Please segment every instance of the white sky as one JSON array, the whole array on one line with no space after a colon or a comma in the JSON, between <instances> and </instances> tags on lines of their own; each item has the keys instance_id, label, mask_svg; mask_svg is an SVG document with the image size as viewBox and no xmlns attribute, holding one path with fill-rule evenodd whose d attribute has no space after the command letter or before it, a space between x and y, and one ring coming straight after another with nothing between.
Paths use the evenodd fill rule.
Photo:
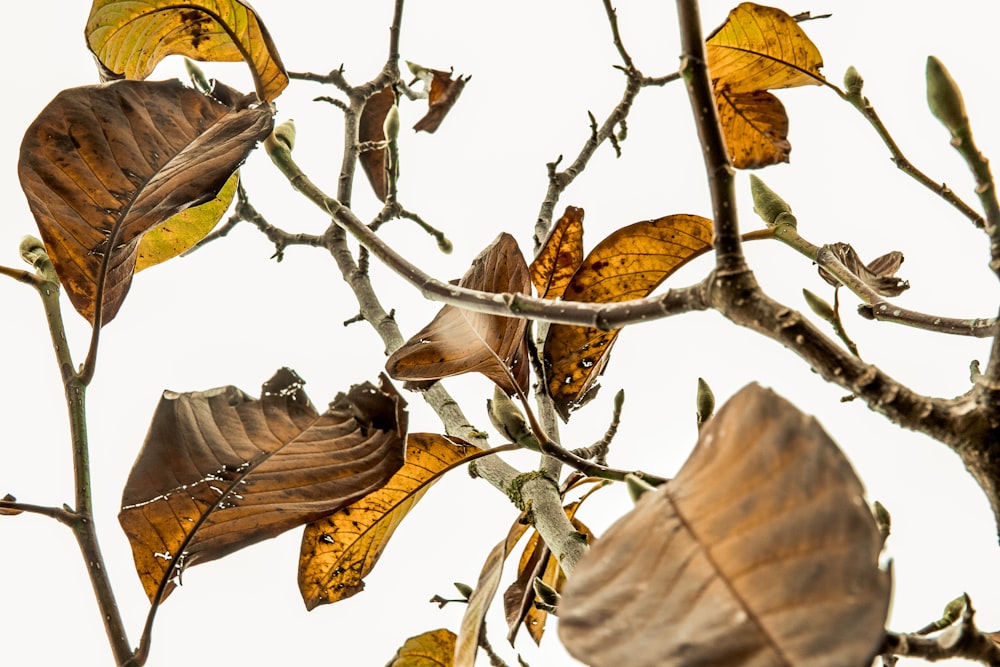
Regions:
<instances>
[{"instance_id":1,"label":"white sky","mask_svg":"<svg viewBox=\"0 0 1000 667\"><path fill-rule=\"evenodd\" d=\"M104 332L97 375L89 394L95 504L107 562L131 638L137 643L148 606L116 517L122 487L162 390L194 391L232 383L253 394L279 366L291 366L306 380L308 395L320 407L353 383L376 378L383 362L381 345L366 325L340 326L357 311L331 260L315 249L292 248L278 265L264 236L247 227L193 255L139 275L119 316ZM695 442L694 393L697 376L708 379L720 402L753 379L770 386L818 417L849 456L870 493L892 511L895 596L890 628L907 632L935 619L946 602L967 590L985 630L1000 627L996 532L986 501L955 455L924 437L900 431L818 379L798 358L712 314L696 314L627 330L614 351L600 394L562 433L566 445L587 445L604 432L614 391L626 387L625 421L612 451L613 464L672 475ZM573 157L588 134L587 109L601 119L621 97L622 79L600 1L480 3L439 0L406 5L402 42L403 58L474 77L436 136L403 133L400 199L455 241L454 255L442 258L431 239L403 220L386 226L384 237L441 279L455 278L501 229L513 232L526 252L545 185L545 164L560 154ZM490 486L458 472L433 489L401 527L360 596L306 613L294 583L300 531L185 572L184 584L159 611L150 666L206 663L383 665L408 636L439 627L458 628L461 606L440 610L426 602L434 593L452 594L451 581L475 582L485 554L502 538L517 511ZM792 163L758 173L795 208L802 234L816 243L849 241L867 260L895 248L907 255L901 273L913 286L899 304L947 316L986 317L996 314L996 280L989 274L987 240L963 218L892 167L886 151L856 112L824 88L778 92L791 116ZM963 87L977 139L987 155L997 156L994 31L1000 6L984 1L945 11L941 4L844 1L824 4L775 2L790 13L834 11L834 18L804 26L824 55L826 76L837 82L851 63L863 73L867 93L910 160L972 202L972 180L925 105L923 78L925 56L938 55ZM0 521L0 589L5 611L0 630L0 663L11 664L108 664L110 654L79 554L68 530L47 518L25 515ZM0 491L27 503L59 505L73 498L65 406L38 298L28 287L0 279L4 347L0 359ZM673 213L711 214L684 90L678 83L639 95L621 161L606 146L559 204L585 207L588 248L618 226ZM0 229L0 263L18 267L17 245L24 234L38 234L16 180L17 147L28 123L60 89L97 82L82 36L87 2L59 6L12 2L2 51L7 98L0 147L8 213ZM352 83L374 77L384 56L392 3L256 1L289 70L325 72L342 64ZM864 357L919 391L949 397L968 390L968 362L987 359L986 341L940 336L850 317L846 322ZM295 82L279 100L279 120L297 119L297 157L314 180L334 192L342 128L337 110L308 100L334 89ZM651 76L675 70L679 48L672 4L620 0L621 33L639 68ZM292 231L319 232L328 224L323 214L300 199L259 151L243 172L252 201L271 222ZM801 287L832 296L808 262L779 244L755 243L747 251L767 291L802 310ZM438 309L379 266L373 279L408 336ZM476 425L488 426L483 404L493 388L479 376L448 382ZM614 487L579 515L598 532L630 506L624 489ZM534 666L571 665L552 628L539 652L523 634L516 649ZM82 362L89 332L67 303L65 310L76 360ZM359 173L354 205L362 219L374 214L378 205ZM737 182L744 230L762 226L750 207L746 173ZM248 88L241 65L205 66L208 75ZM702 7L706 31L723 21L730 4L711 0ZM515 665L499 615L490 617L494 645ZM414 395L411 430L439 428ZM700 277L708 264L702 261L671 279L680 286ZM404 129L423 115L423 105L403 105ZM182 71L176 61L159 70L166 78Z\"/></svg>"}]
</instances>

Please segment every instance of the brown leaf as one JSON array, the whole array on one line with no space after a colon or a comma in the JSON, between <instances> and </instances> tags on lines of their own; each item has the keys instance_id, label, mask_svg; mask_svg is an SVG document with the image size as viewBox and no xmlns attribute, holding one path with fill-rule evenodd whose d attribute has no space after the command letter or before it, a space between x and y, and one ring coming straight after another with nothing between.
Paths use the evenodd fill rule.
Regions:
<instances>
[{"instance_id":1,"label":"brown leaf","mask_svg":"<svg viewBox=\"0 0 1000 667\"><path fill-rule=\"evenodd\" d=\"M358 142L385 142L384 122L389 111L396 102L396 97L391 85L370 96L363 107L358 122ZM359 154L359 161L378 199L384 202L388 193L387 172L388 149L384 148L367 150Z\"/></svg>"},{"instance_id":2,"label":"brown leaf","mask_svg":"<svg viewBox=\"0 0 1000 667\"><path fill-rule=\"evenodd\" d=\"M456 645L454 667L473 667L479 643L479 637L485 615L498 588L505 560L512 549L527 530L527 522L522 522L523 514L512 525L506 537L493 548L485 561L475 588L468 600Z\"/></svg>"},{"instance_id":3,"label":"brown leaf","mask_svg":"<svg viewBox=\"0 0 1000 667\"><path fill-rule=\"evenodd\" d=\"M583 260L583 223L584 209L570 206L555 224L535 259L529 267L534 285L540 297L552 299L561 297L564 291Z\"/></svg>"},{"instance_id":4,"label":"brown leaf","mask_svg":"<svg viewBox=\"0 0 1000 667\"><path fill-rule=\"evenodd\" d=\"M353 596L364 588L363 578L371 572L398 525L432 485L447 471L482 450L447 436L427 433L417 433L408 435L405 463L383 487L327 517L306 526L300 552L298 583L304 601L308 610Z\"/></svg>"},{"instance_id":5,"label":"brown leaf","mask_svg":"<svg viewBox=\"0 0 1000 667\"><path fill-rule=\"evenodd\" d=\"M846 267L848 271L880 295L889 297L898 295L910 287L907 280L899 278L894 275L901 265L904 258L902 253L898 251L892 251L875 259L865 265L857 253L850 244L838 243L828 244L827 249ZM841 282L821 266L817 268L821 277L828 283L834 286L839 286Z\"/></svg>"},{"instance_id":6,"label":"brown leaf","mask_svg":"<svg viewBox=\"0 0 1000 667\"><path fill-rule=\"evenodd\" d=\"M712 221L699 216L679 214L637 223L621 228L600 242L583 261L563 293L563 300L606 303L623 301L647 296L676 270L695 257L711 249L712 237ZM589 327L555 324L549 328L544 348L547 387L557 410L565 421L570 412L589 400L597 389L596 380L603 371L611 349L620 330L604 331Z\"/></svg>"},{"instance_id":7,"label":"brown leaf","mask_svg":"<svg viewBox=\"0 0 1000 667\"><path fill-rule=\"evenodd\" d=\"M423 131L434 134L446 115L456 103L464 88L471 76L452 78L453 71L446 72L438 70L427 70L430 75L430 85L428 93L429 108L426 114L412 127L416 131Z\"/></svg>"},{"instance_id":8,"label":"brown leaf","mask_svg":"<svg viewBox=\"0 0 1000 667\"><path fill-rule=\"evenodd\" d=\"M335 398L325 413L319 414L302 391L303 382L294 372L284 368L263 385L261 399L254 399L233 386L181 394L165 391L125 487L119 519L132 547L136 570L151 601L162 584L166 598L183 568L221 557L249 545L326 516L381 488L403 464L406 424L405 402L383 376L379 389L366 382Z\"/></svg>"},{"instance_id":9,"label":"brown leaf","mask_svg":"<svg viewBox=\"0 0 1000 667\"><path fill-rule=\"evenodd\" d=\"M521 391L527 392L529 379L527 344L525 338L526 320L470 311L447 305L442 308L431 322L388 358L386 365L387 373L395 379L420 382L430 381L470 372L481 372L509 394L515 393L515 385L511 383L510 374ZM494 293L529 293L530 281L527 266L514 238L507 233L503 233L478 256L458 285Z\"/></svg>"},{"instance_id":10,"label":"brown leaf","mask_svg":"<svg viewBox=\"0 0 1000 667\"><path fill-rule=\"evenodd\" d=\"M635 509L612 526L583 557L564 588L560 605L559 635L572 654L592 667L711 665L718 667L757 665L868 665L881 643L890 594L890 576L877 565L882 541L858 480L846 459L818 423L769 390L751 384L738 393L702 430L695 450L673 481L643 495Z\"/></svg>"},{"instance_id":11,"label":"brown leaf","mask_svg":"<svg viewBox=\"0 0 1000 667\"><path fill-rule=\"evenodd\" d=\"M57 273L74 307L89 321L105 324L115 316L130 286L141 236L179 212L213 199L256 144L271 131L273 109L267 105L235 111L175 81L165 82L123 81L62 91L35 119L22 140L18 170L20 182Z\"/></svg>"},{"instance_id":12,"label":"brown leaf","mask_svg":"<svg viewBox=\"0 0 1000 667\"><path fill-rule=\"evenodd\" d=\"M454 633L446 629L438 629L407 639L406 641L386 667L450 667L453 663L456 638Z\"/></svg>"},{"instance_id":13,"label":"brown leaf","mask_svg":"<svg viewBox=\"0 0 1000 667\"><path fill-rule=\"evenodd\" d=\"M503 597L506 618L508 625L508 641L513 645L519 628L523 625L537 645L540 643L549 613L533 606L537 597L534 590L534 579L539 578L552 589L558 592L562 589L566 577L558 561L540 538L537 532L533 530L519 560L516 580L506 590ZM590 543L594 538L592 532L581 522L574 517L580 503L577 501L566 506L565 510L574 527Z\"/></svg>"},{"instance_id":14,"label":"brown leaf","mask_svg":"<svg viewBox=\"0 0 1000 667\"><path fill-rule=\"evenodd\" d=\"M787 140L788 118L779 100L764 91L806 85L820 85L826 82L820 71L822 58L818 50L794 19L782 10L745 2L730 12L725 23L712 33L706 41L706 51L722 128L731 159L736 168L756 168L787 161L791 146Z\"/></svg>"},{"instance_id":15,"label":"brown leaf","mask_svg":"<svg viewBox=\"0 0 1000 667\"><path fill-rule=\"evenodd\" d=\"M94 0L85 31L88 45L101 66L106 79L145 79L165 56L177 54L201 61L232 62L245 61L251 69L259 99L272 102L288 84L288 78L275 46L266 28L249 5L239 0L147 0L141 3L118 0Z\"/></svg>"}]
</instances>

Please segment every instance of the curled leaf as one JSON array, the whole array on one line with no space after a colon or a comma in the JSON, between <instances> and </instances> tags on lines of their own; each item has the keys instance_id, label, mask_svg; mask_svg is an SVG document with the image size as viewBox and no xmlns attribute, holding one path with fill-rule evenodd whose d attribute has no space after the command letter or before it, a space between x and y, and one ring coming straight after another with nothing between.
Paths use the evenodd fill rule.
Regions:
<instances>
[{"instance_id":1,"label":"curled leaf","mask_svg":"<svg viewBox=\"0 0 1000 667\"><path fill-rule=\"evenodd\" d=\"M822 58L818 50L794 19L782 10L746 2L731 11L727 19L706 41L706 51L722 127L731 159L737 168L757 168L787 161L791 147L787 139L788 119L783 106L768 90L806 85L820 85L826 81L820 71Z\"/></svg>"},{"instance_id":2,"label":"curled leaf","mask_svg":"<svg viewBox=\"0 0 1000 667\"><path fill-rule=\"evenodd\" d=\"M121 81L109 84L64 90L43 110L27 130L21 145L18 172L21 185L61 282L75 308L91 322L107 323L115 316L128 291L137 260L141 236L181 211L214 199L259 140L270 133L273 109L268 105L234 110L176 81L162 82Z\"/></svg>"},{"instance_id":3,"label":"curled leaf","mask_svg":"<svg viewBox=\"0 0 1000 667\"><path fill-rule=\"evenodd\" d=\"M889 297L898 295L910 287L908 281L895 276L904 259L903 253L896 251L892 251L877 258L866 265L863 262L850 244L837 242L824 247L846 267L848 271L880 295ZM837 287L841 284L839 280L821 266L817 268L821 277L829 284Z\"/></svg>"},{"instance_id":4,"label":"curled leaf","mask_svg":"<svg viewBox=\"0 0 1000 667\"><path fill-rule=\"evenodd\" d=\"M387 545L396 528L431 486L448 470L482 450L443 435L416 433L408 436L404 464L383 487L326 517L306 526L301 545L298 578L299 588L307 609L345 599L364 589L363 579L371 572Z\"/></svg>"},{"instance_id":5,"label":"curled leaf","mask_svg":"<svg viewBox=\"0 0 1000 667\"><path fill-rule=\"evenodd\" d=\"M238 0L198 0L181 2L177 0L149 0L141 3L122 0L94 0L85 31L88 45L100 64L106 79L145 79L165 56L177 54L196 60L230 62L245 61L250 66L259 98L267 103L273 101L288 84L288 78L275 46L266 28L250 5Z\"/></svg>"},{"instance_id":6,"label":"curled leaf","mask_svg":"<svg viewBox=\"0 0 1000 667\"><path fill-rule=\"evenodd\" d=\"M396 103L396 96L391 86L388 86L381 91L370 96L363 106L358 123L358 138L361 143L377 144L385 141L384 122L389 111ZM370 150L365 150L359 154L359 161L378 199L384 202L388 193L387 172L388 149L384 147L379 148L371 147Z\"/></svg>"},{"instance_id":7,"label":"curled leaf","mask_svg":"<svg viewBox=\"0 0 1000 667\"><path fill-rule=\"evenodd\" d=\"M302 390L303 381L292 371L282 368L263 387L260 399L254 399L233 386L183 394L165 392L151 422L149 432L126 483L119 520L131 544L136 570L151 601L162 585L164 599L174 587L181 569L220 557L294 527L320 519L381 488L403 464L406 424L405 402L383 376L379 387L366 383L352 387L347 394L339 394L324 413L318 413Z\"/></svg>"},{"instance_id":8,"label":"curled leaf","mask_svg":"<svg viewBox=\"0 0 1000 667\"><path fill-rule=\"evenodd\" d=\"M583 261L563 292L563 300L606 303L645 297L685 263L711 249L712 237L712 221L699 216L679 214L653 220L644 221L621 228L600 242ZM557 410L565 421L571 411L586 402L597 388L596 380L603 371L611 349L620 330L604 331L589 327L555 324L549 328L544 347L544 359L547 387Z\"/></svg>"},{"instance_id":9,"label":"curled leaf","mask_svg":"<svg viewBox=\"0 0 1000 667\"><path fill-rule=\"evenodd\" d=\"M447 72L416 67L422 72L416 76L426 79L428 87L428 112L412 127L416 131L422 131L433 133L437 130L444 118L455 104L471 76L453 78L453 71Z\"/></svg>"},{"instance_id":10,"label":"curled leaf","mask_svg":"<svg viewBox=\"0 0 1000 667\"><path fill-rule=\"evenodd\" d=\"M447 305L442 308L431 322L389 357L385 367L391 377L406 381L425 382L470 372L481 372L509 394L515 393L515 385L527 393L529 377L527 344L525 338L526 320L470 311ZM504 232L473 261L471 268L459 282L461 286L493 293L528 293L531 287L527 266L514 238Z\"/></svg>"},{"instance_id":11,"label":"curled leaf","mask_svg":"<svg viewBox=\"0 0 1000 667\"><path fill-rule=\"evenodd\" d=\"M694 452L673 480L641 497L635 509L612 526L581 560L564 588L560 605L559 635L573 656L593 667L631 667L783 665L868 665L881 644L890 595L890 576L877 565L882 541L856 475L841 452L818 424L772 392L751 384L733 397L702 430Z\"/></svg>"}]
</instances>

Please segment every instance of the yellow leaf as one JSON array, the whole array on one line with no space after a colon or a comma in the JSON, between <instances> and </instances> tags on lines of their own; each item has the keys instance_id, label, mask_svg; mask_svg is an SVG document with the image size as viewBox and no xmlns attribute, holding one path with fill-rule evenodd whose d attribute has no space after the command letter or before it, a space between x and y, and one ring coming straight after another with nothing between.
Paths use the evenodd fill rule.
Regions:
<instances>
[{"instance_id":1,"label":"yellow leaf","mask_svg":"<svg viewBox=\"0 0 1000 667\"><path fill-rule=\"evenodd\" d=\"M729 14L725 23L706 40L706 50L721 123L731 159L737 168L754 168L787 161L791 146L787 140L788 118L780 101L764 91L806 85L821 85L826 82L820 71L823 62L819 51L792 17L779 9L743 2Z\"/></svg>"},{"instance_id":2,"label":"yellow leaf","mask_svg":"<svg viewBox=\"0 0 1000 667\"><path fill-rule=\"evenodd\" d=\"M563 293L564 300L607 303L646 297L672 273L693 258L709 250L712 243L712 221L699 216L679 214L653 220L643 221L620 229L603 240L585 259ZM597 377L601 374L619 330L603 331L588 327L556 324L550 327L544 347L547 386L556 408L563 418L589 398Z\"/></svg>"},{"instance_id":3,"label":"yellow leaf","mask_svg":"<svg viewBox=\"0 0 1000 667\"><path fill-rule=\"evenodd\" d=\"M554 299L561 296L583 259L583 209L570 206L556 223L529 269L533 283L540 297Z\"/></svg>"},{"instance_id":4,"label":"yellow leaf","mask_svg":"<svg viewBox=\"0 0 1000 667\"><path fill-rule=\"evenodd\" d=\"M408 639L398 651L394 659L385 667L452 667L456 639L456 635L448 629L437 629Z\"/></svg>"},{"instance_id":5,"label":"yellow leaf","mask_svg":"<svg viewBox=\"0 0 1000 667\"><path fill-rule=\"evenodd\" d=\"M108 78L145 79L166 55L176 54L202 61L245 62L250 66L258 96L265 102L272 102L288 84L288 78L275 46L266 28L249 6L238 0L196 0L189 2L174 0L149 0L142 3L124 0L94 0L86 28L86 36L89 47L105 70Z\"/></svg>"},{"instance_id":6,"label":"yellow leaf","mask_svg":"<svg viewBox=\"0 0 1000 667\"><path fill-rule=\"evenodd\" d=\"M398 525L429 488L443 473L482 450L439 434L415 433L408 436L404 465L383 487L328 517L307 525L301 545L298 577L300 591L308 609L346 599L364 589L363 578L371 571Z\"/></svg>"},{"instance_id":7,"label":"yellow leaf","mask_svg":"<svg viewBox=\"0 0 1000 667\"><path fill-rule=\"evenodd\" d=\"M234 197L239 179L238 172L234 172L216 196L208 202L182 211L145 234L139 242L135 270L137 272L173 258L190 249L205 237L215 226L228 209Z\"/></svg>"}]
</instances>

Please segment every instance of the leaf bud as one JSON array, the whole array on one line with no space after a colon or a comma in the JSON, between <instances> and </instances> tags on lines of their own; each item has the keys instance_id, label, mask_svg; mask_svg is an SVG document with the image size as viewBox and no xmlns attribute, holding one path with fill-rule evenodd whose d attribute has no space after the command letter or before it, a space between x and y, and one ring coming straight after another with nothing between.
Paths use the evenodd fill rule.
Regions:
<instances>
[{"instance_id":1,"label":"leaf bud","mask_svg":"<svg viewBox=\"0 0 1000 667\"><path fill-rule=\"evenodd\" d=\"M968 129L968 119L961 92L956 83L942 63L935 56L928 56L926 68L927 96L929 106L932 113L954 135Z\"/></svg>"},{"instance_id":2,"label":"leaf bud","mask_svg":"<svg viewBox=\"0 0 1000 667\"><path fill-rule=\"evenodd\" d=\"M769 226L774 226L780 224L788 224L795 226L795 220L790 206L761 180L751 173L750 177L751 191L754 203L754 210L764 221Z\"/></svg>"},{"instance_id":3,"label":"leaf bud","mask_svg":"<svg viewBox=\"0 0 1000 667\"><path fill-rule=\"evenodd\" d=\"M194 86L203 93L209 94L213 91L213 86L200 67L191 60L185 57L184 61L186 70Z\"/></svg>"},{"instance_id":4,"label":"leaf bud","mask_svg":"<svg viewBox=\"0 0 1000 667\"><path fill-rule=\"evenodd\" d=\"M288 120L276 126L265 141L265 147L269 152L275 148L282 148L287 151L292 151L295 143L296 131L295 125L293 120Z\"/></svg>"},{"instance_id":5,"label":"leaf bud","mask_svg":"<svg viewBox=\"0 0 1000 667\"><path fill-rule=\"evenodd\" d=\"M19 253L23 261L33 266L37 260L42 256L47 256L43 242L35 237L27 234L22 240L19 246Z\"/></svg>"},{"instance_id":6,"label":"leaf bud","mask_svg":"<svg viewBox=\"0 0 1000 667\"><path fill-rule=\"evenodd\" d=\"M702 378L698 377L696 404L697 425L700 427L711 418L715 408L715 398L713 393L707 382Z\"/></svg>"},{"instance_id":7,"label":"leaf bud","mask_svg":"<svg viewBox=\"0 0 1000 667\"><path fill-rule=\"evenodd\" d=\"M390 143L394 142L398 139L400 124L399 114L397 105L393 104L389 109L383 123L383 130L386 141Z\"/></svg>"},{"instance_id":8,"label":"leaf bud","mask_svg":"<svg viewBox=\"0 0 1000 667\"><path fill-rule=\"evenodd\" d=\"M849 97L856 98L860 98L864 82L863 78L854 66L850 66L845 73L844 78L844 86Z\"/></svg>"},{"instance_id":9,"label":"leaf bud","mask_svg":"<svg viewBox=\"0 0 1000 667\"><path fill-rule=\"evenodd\" d=\"M487 406L489 417L495 428L512 442L523 444L526 439L532 438L530 429L523 414L518 406L499 386L495 386L493 399L487 401Z\"/></svg>"},{"instance_id":10,"label":"leaf bud","mask_svg":"<svg viewBox=\"0 0 1000 667\"><path fill-rule=\"evenodd\" d=\"M826 322L833 322L836 318L833 308L829 303L814 293L807 289L803 289L802 292L804 299L814 313Z\"/></svg>"},{"instance_id":11,"label":"leaf bud","mask_svg":"<svg viewBox=\"0 0 1000 667\"><path fill-rule=\"evenodd\" d=\"M470 598L474 591L472 587L467 584L460 582L453 582L453 584L460 594L467 600Z\"/></svg>"},{"instance_id":12,"label":"leaf bud","mask_svg":"<svg viewBox=\"0 0 1000 667\"><path fill-rule=\"evenodd\" d=\"M634 502L638 502L641 496L650 491L655 490L657 488L638 476L630 473L625 475L625 482L630 496Z\"/></svg>"}]
</instances>

